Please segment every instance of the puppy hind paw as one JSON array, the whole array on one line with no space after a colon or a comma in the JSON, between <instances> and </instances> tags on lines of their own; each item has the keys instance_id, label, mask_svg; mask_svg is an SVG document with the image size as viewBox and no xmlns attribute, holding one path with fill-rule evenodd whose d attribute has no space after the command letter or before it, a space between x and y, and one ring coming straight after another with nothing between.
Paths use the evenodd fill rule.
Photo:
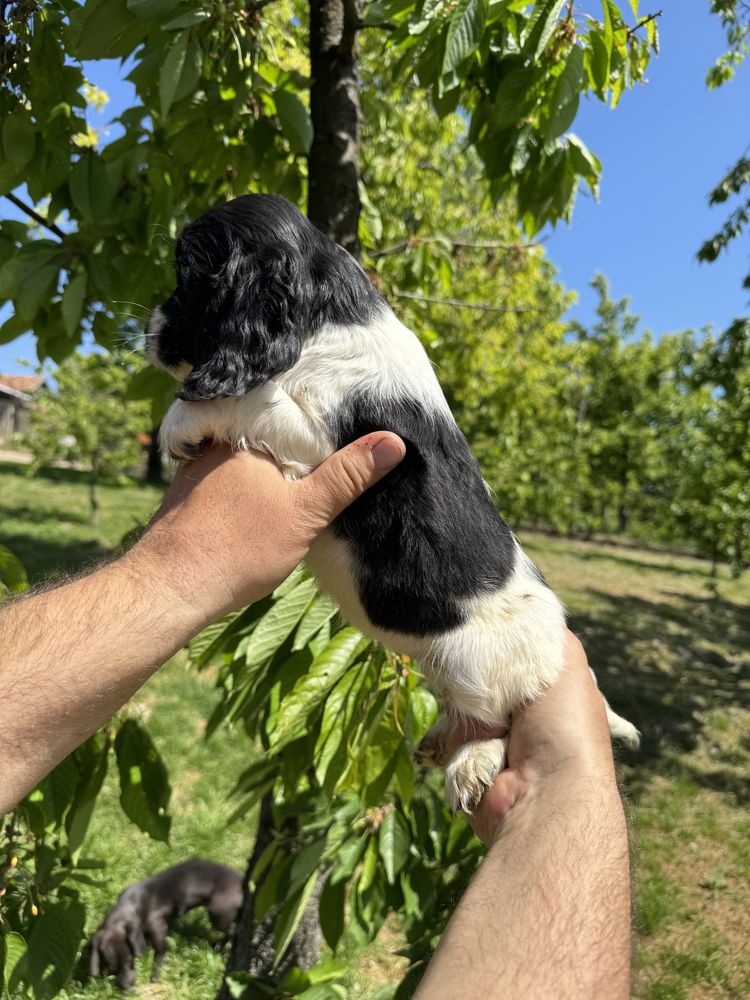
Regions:
<instances>
[{"instance_id":1,"label":"puppy hind paw","mask_svg":"<svg viewBox=\"0 0 750 1000\"><path fill-rule=\"evenodd\" d=\"M629 749L636 752L640 747L641 743L641 733L631 723L627 722L625 726L619 727L617 732L611 732L612 738L623 744Z\"/></svg>"},{"instance_id":2,"label":"puppy hind paw","mask_svg":"<svg viewBox=\"0 0 750 1000\"><path fill-rule=\"evenodd\" d=\"M634 752L639 749L641 741L641 735L637 728L630 722L621 716L617 715L605 701L607 720L610 732L611 738L621 743Z\"/></svg>"},{"instance_id":3,"label":"puppy hind paw","mask_svg":"<svg viewBox=\"0 0 750 1000\"><path fill-rule=\"evenodd\" d=\"M460 747L453 756L446 770L445 780L447 800L454 812L462 811L469 814L475 811L485 793L505 766L508 739L506 738L472 741Z\"/></svg>"}]
</instances>

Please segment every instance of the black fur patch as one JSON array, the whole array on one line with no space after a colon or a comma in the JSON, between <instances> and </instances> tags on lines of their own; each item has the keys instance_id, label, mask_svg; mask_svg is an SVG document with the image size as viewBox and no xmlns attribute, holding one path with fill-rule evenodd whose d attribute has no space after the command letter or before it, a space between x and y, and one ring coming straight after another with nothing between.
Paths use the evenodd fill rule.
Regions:
<instances>
[{"instance_id":1,"label":"black fur patch","mask_svg":"<svg viewBox=\"0 0 750 1000\"><path fill-rule=\"evenodd\" d=\"M397 468L357 500L332 524L336 534L347 541L359 565L358 582L360 599L371 621L380 627L418 635L445 632L465 621L459 600L498 590L509 578L515 565L516 549L511 533L492 505L476 461L458 427L439 414L428 413L406 399L379 401L362 394L329 418L339 448L365 434L379 430L392 430L407 443L407 455Z\"/></svg>"},{"instance_id":2,"label":"black fur patch","mask_svg":"<svg viewBox=\"0 0 750 1000\"><path fill-rule=\"evenodd\" d=\"M304 340L325 324L367 324L383 302L352 257L317 230L294 205L278 195L244 195L203 215L183 231L176 246L177 289L161 308L166 321L158 336L157 351L160 362L171 369L186 361L193 367L180 395L183 399L208 399L243 395L292 367L297 360Z\"/></svg>"}]
</instances>

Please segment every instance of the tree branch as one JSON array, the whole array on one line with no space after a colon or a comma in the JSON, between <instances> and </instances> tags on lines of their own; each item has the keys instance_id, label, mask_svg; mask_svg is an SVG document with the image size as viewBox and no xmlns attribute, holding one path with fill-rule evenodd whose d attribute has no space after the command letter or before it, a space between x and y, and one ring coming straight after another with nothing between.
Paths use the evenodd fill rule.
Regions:
<instances>
[{"instance_id":1,"label":"tree branch","mask_svg":"<svg viewBox=\"0 0 750 1000\"><path fill-rule=\"evenodd\" d=\"M389 291L392 296L425 302L485 312L506 314L513 313L541 312L546 311L540 307L527 306L511 307L500 307L488 303L470 302L449 298L443 298L394 289Z\"/></svg>"},{"instance_id":2,"label":"tree branch","mask_svg":"<svg viewBox=\"0 0 750 1000\"><path fill-rule=\"evenodd\" d=\"M487 250L505 250L509 251L520 250L529 250L541 244L537 242L525 243L511 243L488 241L470 241L458 239L450 239L451 247L456 248ZM436 242L439 238L430 236L423 237L412 237L401 240L394 244L379 250L370 250L369 255L374 259L397 253L414 245L424 243Z\"/></svg>"},{"instance_id":3,"label":"tree branch","mask_svg":"<svg viewBox=\"0 0 750 1000\"><path fill-rule=\"evenodd\" d=\"M27 205L13 194L7 194L4 196L18 208L60 239L65 238L65 233L56 224L51 222L38 213L31 207Z\"/></svg>"},{"instance_id":4,"label":"tree branch","mask_svg":"<svg viewBox=\"0 0 750 1000\"><path fill-rule=\"evenodd\" d=\"M648 15L631 28L627 29L627 40L630 40L640 28L662 16L663 16L663 10L658 11Z\"/></svg>"}]
</instances>

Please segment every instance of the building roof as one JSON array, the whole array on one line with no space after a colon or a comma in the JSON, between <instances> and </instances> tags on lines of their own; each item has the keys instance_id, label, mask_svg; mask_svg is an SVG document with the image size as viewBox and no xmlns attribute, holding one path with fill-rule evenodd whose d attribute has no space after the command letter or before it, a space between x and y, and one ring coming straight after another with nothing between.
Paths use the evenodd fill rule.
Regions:
<instances>
[{"instance_id":1,"label":"building roof","mask_svg":"<svg viewBox=\"0 0 750 1000\"><path fill-rule=\"evenodd\" d=\"M5 375L0 373L0 385L22 393L30 394L42 386L44 382L44 377L36 375Z\"/></svg>"}]
</instances>

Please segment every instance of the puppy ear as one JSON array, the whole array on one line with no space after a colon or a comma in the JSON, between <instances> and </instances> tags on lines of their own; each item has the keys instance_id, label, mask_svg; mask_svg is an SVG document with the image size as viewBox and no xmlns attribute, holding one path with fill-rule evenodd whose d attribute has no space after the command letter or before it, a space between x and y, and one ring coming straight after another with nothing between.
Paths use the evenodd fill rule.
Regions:
<instances>
[{"instance_id":1,"label":"puppy ear","mask_svg":"<svg viewBox=\"0 0 750 1000\"><path fill-rule=\"evenodd\" d=\"M309 323L310 281L303 273L303 255L288 249L272 248L247 256L236 246L224 271L219 279L214 301L207 311L198 337L196 361L178 396L188 400L210 399L243 395L292 367L300 357L302 338Z\"/></svg>"}]
</instances>

